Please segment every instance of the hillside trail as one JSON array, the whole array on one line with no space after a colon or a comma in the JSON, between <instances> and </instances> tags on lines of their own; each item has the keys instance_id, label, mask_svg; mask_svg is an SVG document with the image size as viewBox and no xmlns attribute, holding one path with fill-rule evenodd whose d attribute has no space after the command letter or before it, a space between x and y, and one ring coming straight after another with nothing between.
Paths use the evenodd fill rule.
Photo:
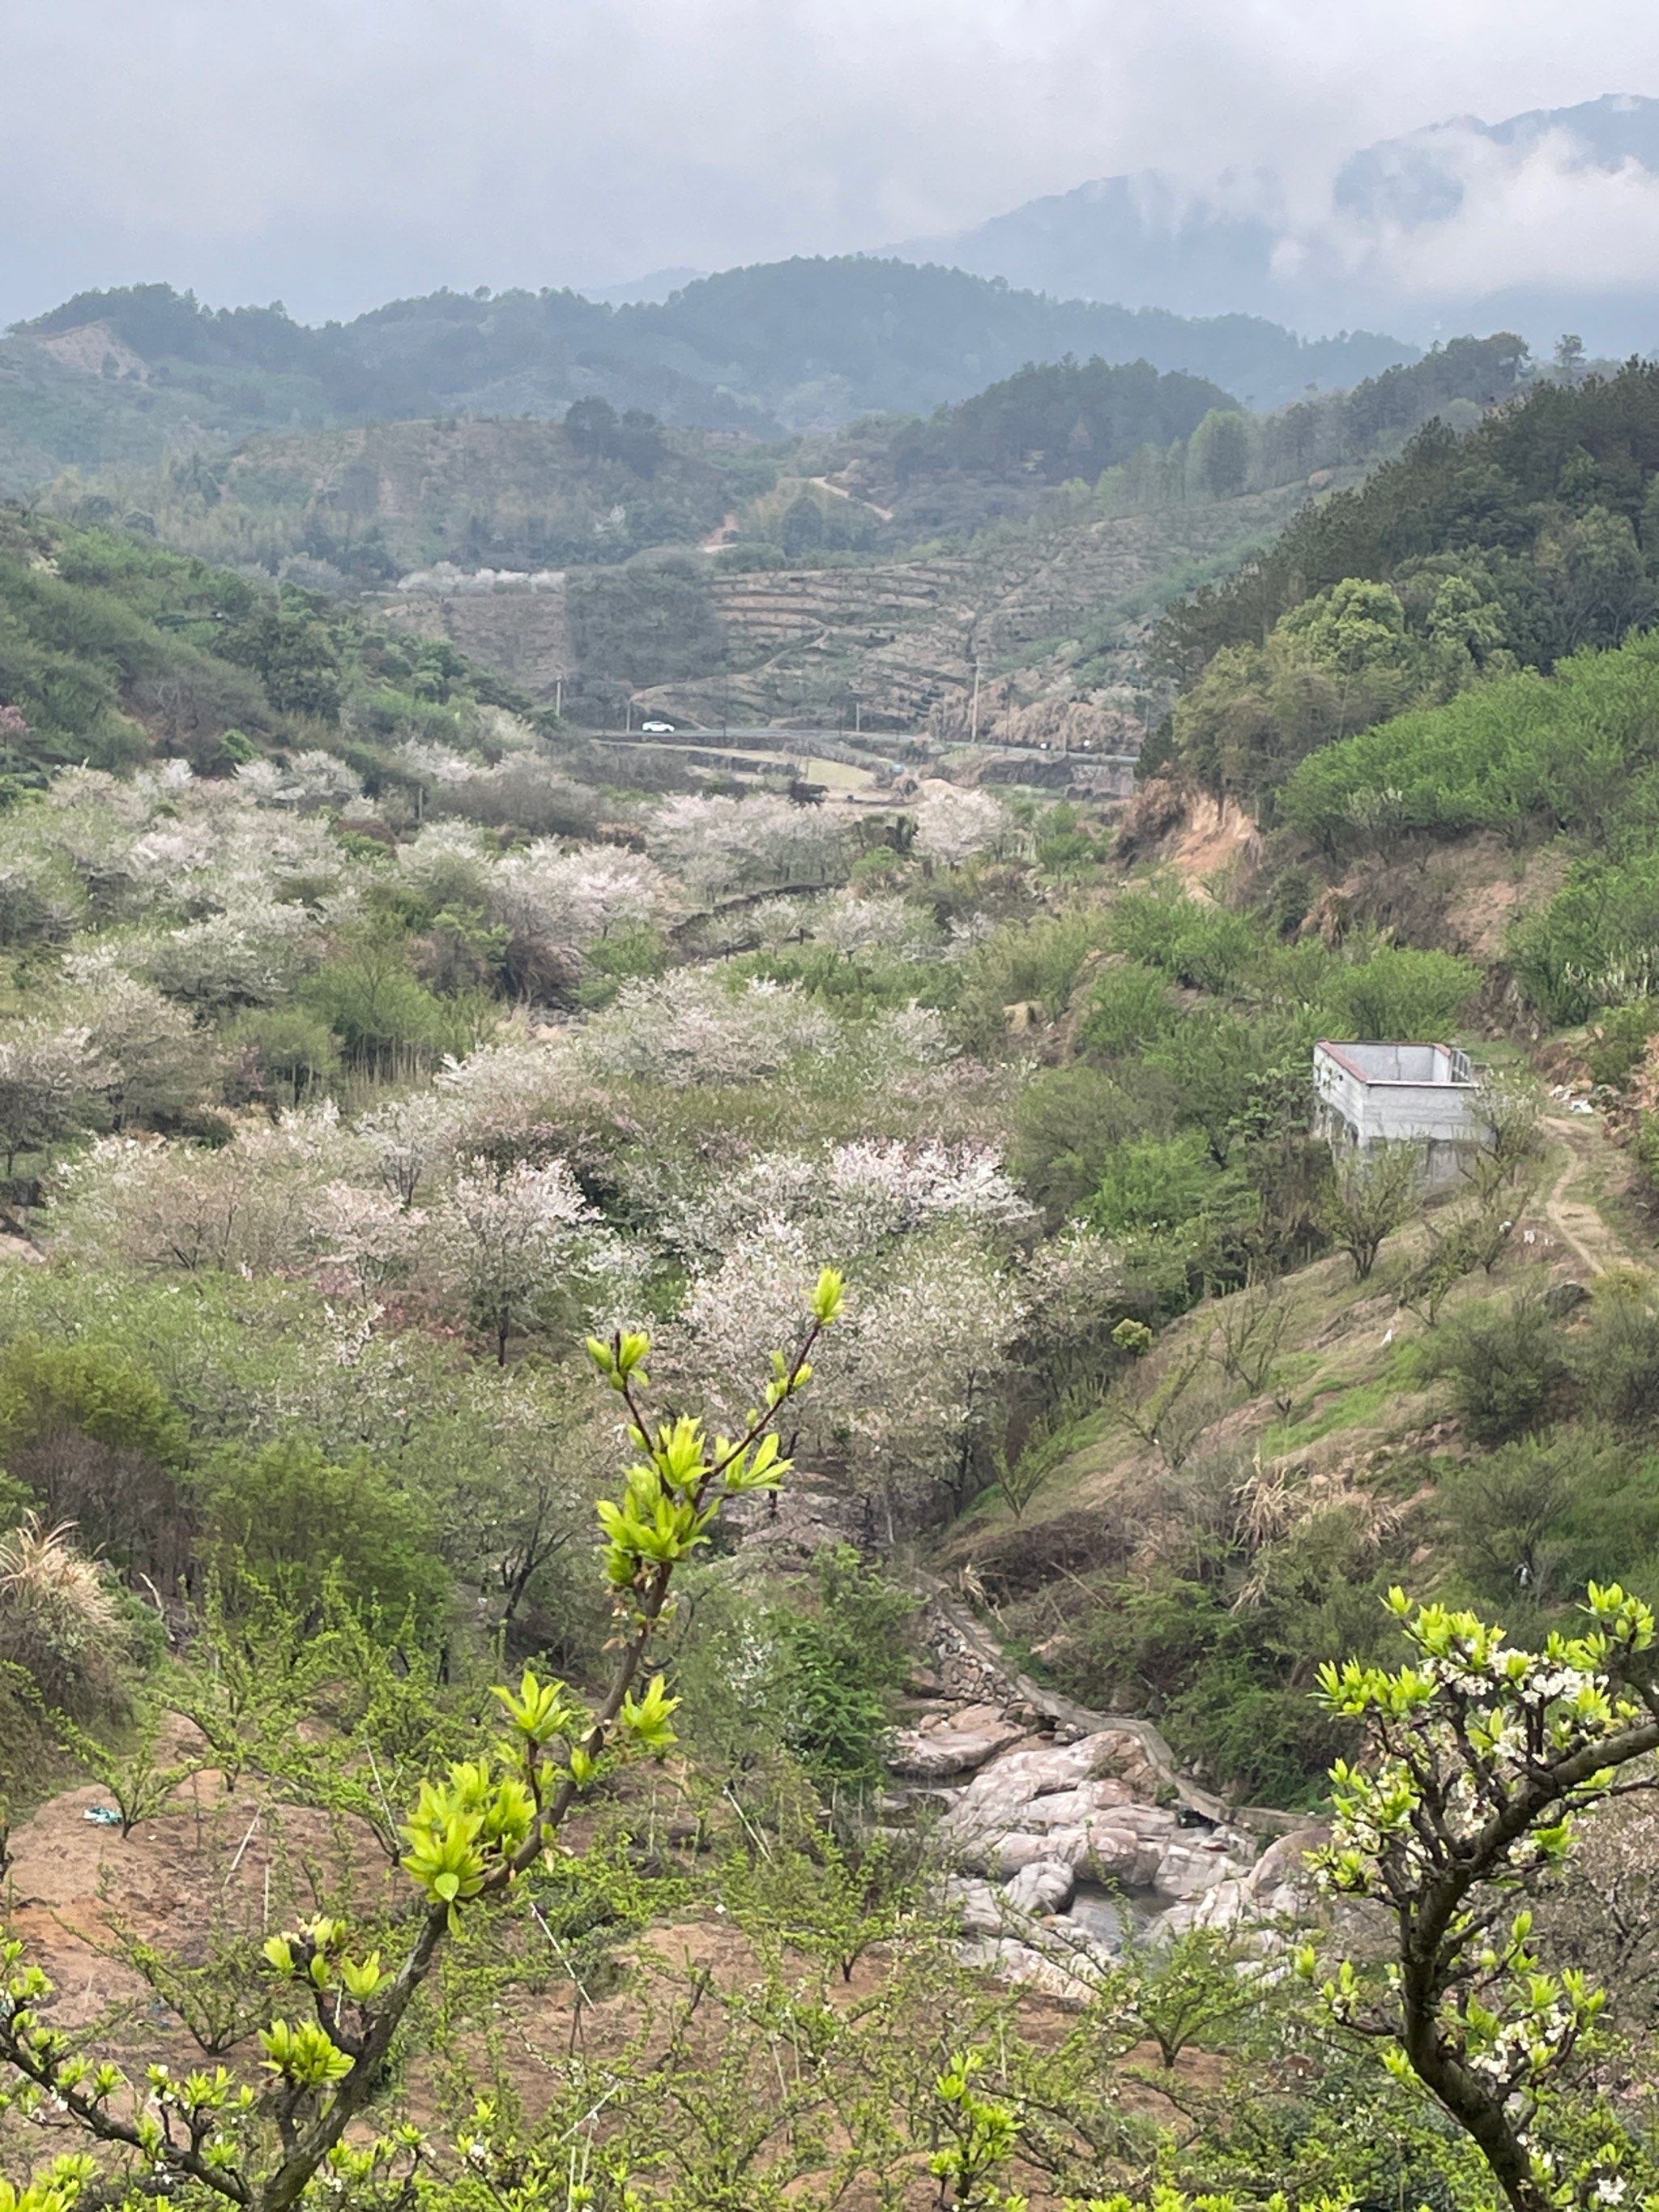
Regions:
<instances>
[{"instance_id":1,"label":"hillside trail","mask_svg":"<svg viewBox=\"0 0 1659 2212\"><path fill-rule=\"evenodd\" d=\"M825 492L844 500L865 505L884 520L893 520L895 511L879 506L872 500L854 495L847 488L834 482L826 476L817 476L807 479L814 485L822 488Z\"/></svg>"},{"instance_id":2,"label":"hillside trail","mask_svg":"<svg viewBox=\"0 0 1659 2212\"><path fill-rule=\"evenodd\" d=\"M1595 1116L1545 1116L1541 1127L1562 1146L1565 1156L1559 1173L1540 1203L1542 1214L1566 1247L1592 1275L1640 1260L1609 1226L1591 1200L1571 1194L1587 1178L1601 1178L1621 1160Z\"/></svg>"}]
</instances>

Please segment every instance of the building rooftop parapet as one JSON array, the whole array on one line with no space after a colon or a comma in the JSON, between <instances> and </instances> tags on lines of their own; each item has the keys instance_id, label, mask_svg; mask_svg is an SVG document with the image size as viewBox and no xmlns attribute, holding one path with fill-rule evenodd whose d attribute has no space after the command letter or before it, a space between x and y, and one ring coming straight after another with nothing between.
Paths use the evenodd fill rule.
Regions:
<instances>
[{"instance_id":1,"label":"building rooftop parapet","mask_svg":"<svg viewBox=\"0 0 1659 2212\"><path fill-rule=\"evenodd\" d=\"M1476 1088L1472 1066L1466 1052L1443 1043L1371 1041L1340 1044L1321 1040L1316 1048L1356 1080L1370 1087L1386 1085L1437 1085L1463 1089Z\"/></svg>"}]
</instances>

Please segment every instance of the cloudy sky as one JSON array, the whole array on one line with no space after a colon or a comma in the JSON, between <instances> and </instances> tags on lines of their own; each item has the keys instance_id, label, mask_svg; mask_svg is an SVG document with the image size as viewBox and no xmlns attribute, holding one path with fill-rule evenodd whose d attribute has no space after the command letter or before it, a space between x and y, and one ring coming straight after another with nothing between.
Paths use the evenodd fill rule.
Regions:
<instances>
[{"instance_id":1,"label":"cloudy sky","mask_svg":"<svg viewBox=\"0 0 1659 2212\"><path fill-rule=\"evenodd\" d=\"M1335 164L1353 147L1464 112L1496 118L1615 92L1659 93L1659 10L1644 0L1 0L0 320L35 313L82 287L164 278L217 302L278 298L310 321L440 285L605 284L665 265L706 268L951 231L1093 177L1151 166L1196 188L1230 171L1238 191L1268 173L1292 221L1316 222ZM1559 195L1537 171L1526 218L1540 240L1564 220ZM1455 251L1478 262L1486 241L1467 223ZM1615 209L1609 252L1631 250Z\"/></svg>"}]
</instances>

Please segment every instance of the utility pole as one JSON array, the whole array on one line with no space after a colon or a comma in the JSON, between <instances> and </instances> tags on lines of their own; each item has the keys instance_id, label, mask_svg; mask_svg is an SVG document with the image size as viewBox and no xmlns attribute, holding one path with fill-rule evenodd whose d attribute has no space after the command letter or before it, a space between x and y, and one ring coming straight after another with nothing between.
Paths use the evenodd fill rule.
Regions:
<instances>
[{"instance_id":1,"label":"utility pole","mask_svg":"<svg viewBox=\"0 0 1659 2212\"><path fill-rule=\"evenodd\" d=\"M558 676L556 679L556 702L555 707L556 719L562 719L562 678Z\"/></svg>"},{"instance_id":2,"label":"utility pole","mask_svg":"<svg viewBox=\"0 0 1659 2212\"><path fill-rule=\"evenodd\" d=\"M974 665L974 679L970 719L970 744L976 743L981 679L981 664L976 657Z\"/></svg>"}]
</instances>

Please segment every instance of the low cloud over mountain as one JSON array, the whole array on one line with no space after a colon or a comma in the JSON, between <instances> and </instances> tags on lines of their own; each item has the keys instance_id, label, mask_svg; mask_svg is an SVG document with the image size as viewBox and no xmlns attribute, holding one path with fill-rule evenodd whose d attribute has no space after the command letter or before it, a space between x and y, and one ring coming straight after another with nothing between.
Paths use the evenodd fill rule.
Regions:
<instances>
[{"instance_id":1,"label":"low cloud over mountain","mask_svg":"<svg viewBox=\"0 0 1659 2212\"><path fill-rule=\"evenodd\" d=\"M908 241L896 251L1050 292L1206 314L1239 310L1267 314L1304 328L1368 324L1425 340L1448 332L1507 325L1542 343L1567 326L1581 331L1592 349L1619 354L1659 346L1659 100L1613 94L1571 108L1523 113L1493 125L1464 116L1356 151L1318 188L1265 170L1225 176L1199 190L1153 170L1101 179L1027 205L957 236Z\"/></svg>"}]
</instances>

